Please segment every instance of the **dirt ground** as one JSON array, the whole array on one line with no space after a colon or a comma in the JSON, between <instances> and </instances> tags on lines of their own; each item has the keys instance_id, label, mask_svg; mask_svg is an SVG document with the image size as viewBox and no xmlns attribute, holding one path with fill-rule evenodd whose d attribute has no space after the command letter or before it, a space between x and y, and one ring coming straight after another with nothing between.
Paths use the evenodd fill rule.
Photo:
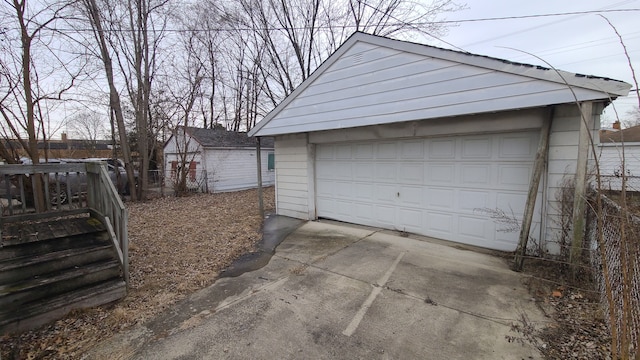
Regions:
<instances>
[{"instance_id":1,"label":"dirt ground","mask_svg":"<svg viewBox=\"0 0 640 360\"><path fill-rule=\"evenodd\" d=\"M219 272L231 264L239 256L255 249L255 245L261 238L261 219L258 213L256 189L237 192L210 194L197 194L187 197L165 197L139 203L127 203L129 215L130 267L130 291L126 298L116 303L91 309L72 312L64 318L43 327L17 335L3 335L0 339L0 359L76 359L98 342L136 324L151 318L190 294L213 283ZM274 188L265 189L265 209L271 212L274 208Z\"/></svg>"},{"instance_id":2,"label":"dirt ground","mask_svg":"<svg viewBox=\"0 0 640 360\"><path fill-rule=\"evenodd\" d=\"M587 360L606 359L610 358L610 343L611 339L600 303L600 296L593 281L588 267L574 279L568 265L547 259L528 259L525 263L524 272L527 277L526 284L532 296L546 315L555 321L550 326L540 329L534 329L525 319L512 329L514 334L511 340L531 343L539 349L546 359L582 359Z\"/></svg>"}]
</instances>

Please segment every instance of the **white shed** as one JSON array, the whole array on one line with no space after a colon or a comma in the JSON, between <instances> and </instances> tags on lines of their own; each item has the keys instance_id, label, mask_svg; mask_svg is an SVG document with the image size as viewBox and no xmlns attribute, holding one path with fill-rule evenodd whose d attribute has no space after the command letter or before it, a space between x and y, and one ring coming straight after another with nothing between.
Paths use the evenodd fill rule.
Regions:
<instances>
[{"instance_id":1,"label":"white shed","mask_svg":"<svg viewBox=\"0 0 640 360\"><path fill-rule=\"evenodd\" d=\"M537 240L554 241L558 239L556 191L564 177L575 173L579 149L581 108L593 133L597 133L600 114L611 98L627 94L631 85L615 80L556 71L540 67L360 33L355 33L289 96L249 132L249 136L275 136L277 214L310 220L324 218L409 232L487 248L510 251L516 248L519 233L503 231L487 214L487 209L499 210L522 219L543 123L551 121L547 160L541 180L530 235ZM574 93L582 107L575 105Z\"/></svg>"},{"instance_id":2,"label":"white shed","mask_svg":"<svg viewBox=\"0 0 640 360\"><path fill-rule=\"evenodd\" d=\"M195 191L210 192L218 192L242 190L257 187L256 140L248 137L246 132L232 132L220 127L209 129L190 127L178 127L164 146L165 180L168 186L176 177L176 173L179 168L184 166L189 168L187 182L188 188ZM275 181L274 164L274 150L272 138L263 138L261 142L261 155L262 177L263 186L273 185Z\"/></svg>"}]
</instances>

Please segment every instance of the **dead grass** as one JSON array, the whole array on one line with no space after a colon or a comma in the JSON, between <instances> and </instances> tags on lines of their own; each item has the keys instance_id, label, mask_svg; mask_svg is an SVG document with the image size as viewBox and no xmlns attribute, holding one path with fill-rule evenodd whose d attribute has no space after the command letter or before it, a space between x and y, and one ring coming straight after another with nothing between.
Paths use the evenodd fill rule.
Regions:
<instances>
[{"instance_id":1,"label":"dead grass","mask_svg":"<svg viewBox=\"0 0 640 360\"><path fill-rule=\"evenodd\" d=\"M192 196L176 198L172 197L159 198L143 203L129 203L130 276L131 284L128 296L115 304L74 312L62 319L40 328L20 334L4 335L0 338L0 359L71 359L78 358L97 343L137 323L145 322L195 291L213 283L220 271L241 255L254 249L255 244L261 239L261 219L257 210L257 190L248 190L239 192L212 194L197 194ZM265 190L265 208L269 211L274 209L274 191L272 187Z\"/></svg>"}]
</instances>

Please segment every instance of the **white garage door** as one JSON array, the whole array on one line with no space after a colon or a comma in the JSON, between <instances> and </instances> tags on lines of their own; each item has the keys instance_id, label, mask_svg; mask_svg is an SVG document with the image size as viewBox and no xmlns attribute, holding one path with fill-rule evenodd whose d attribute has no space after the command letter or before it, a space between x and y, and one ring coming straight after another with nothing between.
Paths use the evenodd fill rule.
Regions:
<instances>
[{"instance_id":1,"label":"white garage door","mask_svg":"<svg viewBox=\"0 0 640 360\"><path fill-rule=\"evenodd\" d=\"M520 219L523 213L537 145L538 132L515 133L350 143L324 144L318 145L316 151L316 209L319 217L410 232L448 240L501 250L513 251L517 244L518 232L507 232L487 214L487 209L503 211ZM540 218L537 214L532 229L539 229Z\"/></svg>"}]
</instances>

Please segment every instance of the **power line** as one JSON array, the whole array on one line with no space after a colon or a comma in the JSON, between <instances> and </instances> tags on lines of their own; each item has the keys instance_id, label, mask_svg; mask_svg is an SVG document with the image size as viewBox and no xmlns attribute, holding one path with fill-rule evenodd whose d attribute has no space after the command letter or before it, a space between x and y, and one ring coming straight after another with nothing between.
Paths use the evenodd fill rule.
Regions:
<instances>
[{"instance_id":1,"label":"power line","mask_svg":"<svg viewBox=\"0 0 640 360\"><path fill-rule=\"evenodd\" d=\"M524 15L513 16L497 17L486 18L470 19L452 20L434 21L429 23L457 23L478 22L489 21L510 20L514 20L532 18L541 18L545 17L566 16L576 15L593 14L604 13L623 12L636 12L640 11L640 9L636 8L629 9L620 9L598 10L579 11L573 12L551 13L544 14Z\"/></svg>"},{"instance_id":2,"label":"power line","mask_svg":"<svg viewBox=\"0 0 640 360\"><path fill-rule=\"evenodd\" d=\"M436 24L452 24L481 22L511 20L565 16L605 13L628 12L640 12L640 8L631 8L627 9L593 10L587 11L565 12L541 14L510 16L470 19L448 20L440 20L424 22L403 22L392 16L390 17L400 22L394 23L388 23L387 26L397 26L402 25L415 27L420 26ZM288 28L282 27L275 26L271 27L215 27L207 29L202 28L182 29L146 29L147 32L174 32L178 33L185 32L222 32L245 31L271 31L288 30L303 30L313 28L308 26L297 26ZM94 30L90 28L49 28L49 30L62 31L90 32ZM131 31L128 29L103 29L107 32L126 32ZM340 25L339 28L345 28L356 29L358 25ZM314 29L328 29L335 28L335 26L315 26ZM5 28L2 30L12 30L16 31L21 29L15 28Z\"/></svg>"}]
</instances>

